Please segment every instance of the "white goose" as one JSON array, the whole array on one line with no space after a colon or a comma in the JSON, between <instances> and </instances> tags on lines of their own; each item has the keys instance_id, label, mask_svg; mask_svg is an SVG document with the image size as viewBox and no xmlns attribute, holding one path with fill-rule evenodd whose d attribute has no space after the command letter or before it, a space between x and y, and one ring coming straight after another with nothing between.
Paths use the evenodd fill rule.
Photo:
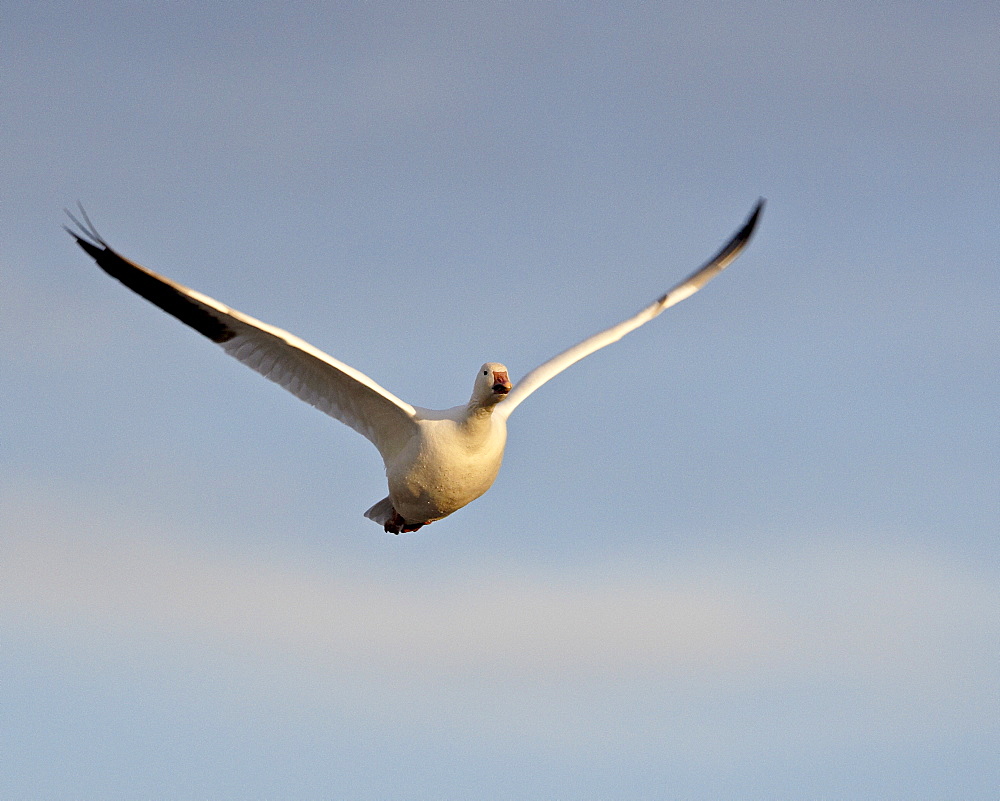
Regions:
<instances>
[{"instance_id":1,"label":"white goose","mask_svg":"<svg viewBox=\"0 0 1000 801\"><path fill-rule=\"evenodd\" d=\"M66 229L103 270L140 295L222 346L227 353L317 408L344 423L370 440L378 448L385 465L389 494L364 513L390 533L410 532L449 515L488 491L499 471L505 448L507 418L516 407L544 383L584 357L612 343L693 294L735 260L750 239L765 201L760 200L743 226L710 261L637 314L577 344L534 369L512 388L505 365L489 361L479 369L469 403L438 412L407 404L362 373L324 353L294 335L257 320L127 260L111 248L97 232L81 206L82 223L67 212L80 231Z\"/></svg>"}]
</instances>

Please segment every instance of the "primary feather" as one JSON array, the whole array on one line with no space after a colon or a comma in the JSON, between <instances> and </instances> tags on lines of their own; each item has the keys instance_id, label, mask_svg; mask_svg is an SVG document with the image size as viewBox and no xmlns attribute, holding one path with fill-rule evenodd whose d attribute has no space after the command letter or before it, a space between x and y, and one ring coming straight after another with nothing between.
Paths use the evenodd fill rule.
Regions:
<instances>
[{"instance_id":1,"label":"primary feather","mask_svg":"<svg viewBox=\"0 0 1000 801\"><path fill-rule=\"evenodd\" d=\"M763 207L762 199L741 228L712 259L639 313L571 347L528 373L512 389L506 366L489 362L480 367L469 402L444 411L423 409L404 402L363 373L339 361L292 334L252 318L194 290L159 275L120 255L101 238L81 207L83 222L68 214L79 230L66 229L107 274L221 346L227 353L306 402L354 429L376 445L385 463L389 494L364 514L394 533L416 530L461 508L488 490L500 469L506 441L506 421L512 411L540 386L582 358L618 340L698 290L733 261L749 242Z\"/></svg>"}]
</instances>

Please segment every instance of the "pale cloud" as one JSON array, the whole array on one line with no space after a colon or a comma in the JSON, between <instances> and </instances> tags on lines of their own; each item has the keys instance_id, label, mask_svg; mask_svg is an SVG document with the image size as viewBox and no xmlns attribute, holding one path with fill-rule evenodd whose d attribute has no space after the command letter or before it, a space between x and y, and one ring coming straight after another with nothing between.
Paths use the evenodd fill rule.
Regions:
<instances>
[{"instance_id":1,"label":"pale cloud","mask_svg":"<svg viewBox=\"0 0 1000 801\"><path fill-rule=\"evenodd\" d=\"M1000 600L995 566L975 565L915 547L905 539L823 535L807 548L669 552L554 568L497 561L486 570L457 561L410 570L356 557L336 560L255 542L208 547L197 533L129 518L126 508L104 514L71 495L73 512L57 512L52 497L23 492L0 494L0 625L8 658L52 679L53 691L95 682L111 688L143 686L146 696L179 705L201 720L245 720L262 737L284 730L326 737L326 727L409 743L459 743L470 753L546 754L575 763L584 754L658 764L666 757L708 776L789 755L850 754L861 743L878 754L996 741L999 699Z\"/></svg>"},{"instance_id":2,"label":"pale cloud","mask_svg":"<svg viewBox=\"0 0 1000 801\"><path fill-rule=\"evenodd\" d=\"M408 576L355 562L332 571L291 555L265 555L252 548L208 550L167 532L125 531L92 519L84 526L8 499L4 504L3 558L0 562L0 615L10 623L56 639L67 631L130 642L272 654L327 675L404 675L410 680L490 676L493 680L538 683L605 680L695 682L701 686L787 675L853 681L861 677L914 692L950 680L971 688L992 683L1000 639L1000 604L996 574L909 547L898 539L892 547L865 546L856 538L830 539L812 549L749 555L678 556L671 561L590 565L551 572L502 564L489 574L452 565L438 573Z\"/></svg>"}]
</instances>

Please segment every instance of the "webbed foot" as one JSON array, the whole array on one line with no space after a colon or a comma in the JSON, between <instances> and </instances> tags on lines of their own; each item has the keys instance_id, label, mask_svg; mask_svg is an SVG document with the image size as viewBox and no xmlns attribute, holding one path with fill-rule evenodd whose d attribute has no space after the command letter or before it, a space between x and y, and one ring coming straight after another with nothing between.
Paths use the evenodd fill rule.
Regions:
<instances>
[{"instance_id":1,"label":"webbed foot","mask_svg":"<svg viewBox=\"0 0 1000 801\"><path fill-rule=\"evenodd\" d=\"M394 534L415 532L421 528L425 523L409 523L397 512L393 509L392 515L384 525L385 532Z\"/></svg>"}]
</instances>

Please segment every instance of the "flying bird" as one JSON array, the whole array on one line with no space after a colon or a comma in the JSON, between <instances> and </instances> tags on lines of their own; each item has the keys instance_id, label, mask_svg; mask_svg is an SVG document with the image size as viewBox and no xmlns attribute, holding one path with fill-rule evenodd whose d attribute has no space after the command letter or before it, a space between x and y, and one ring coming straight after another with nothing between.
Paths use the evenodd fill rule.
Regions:
<instances>
[{"instance_id":1,"label":"flying bird","mask_svg":"<svg viewBox=\"0 0 1000 801\"><path fill-rule=\"evenodd\" d=\"M375 444L384 462L389 494L363 513L390 533L411 532L451 514L487 492L497 476L505 450L507 419L517 406L542 385L582 358L616 341L699 290L738 257L752 236L765 201L761 198L742 227L712 259L637 314L578 343L528 373L514 386L505 365L489 361L479 368L469 402L446 410L429 410L406 403L361 372L341 362L290 333L250 317L196 291L165 278L119 255L97 232L81 205L81 221L66 211L78 230L66 229L107 274L222 347L229 354L308 403L354 429Z\"/></svg>"}]
</instances>

